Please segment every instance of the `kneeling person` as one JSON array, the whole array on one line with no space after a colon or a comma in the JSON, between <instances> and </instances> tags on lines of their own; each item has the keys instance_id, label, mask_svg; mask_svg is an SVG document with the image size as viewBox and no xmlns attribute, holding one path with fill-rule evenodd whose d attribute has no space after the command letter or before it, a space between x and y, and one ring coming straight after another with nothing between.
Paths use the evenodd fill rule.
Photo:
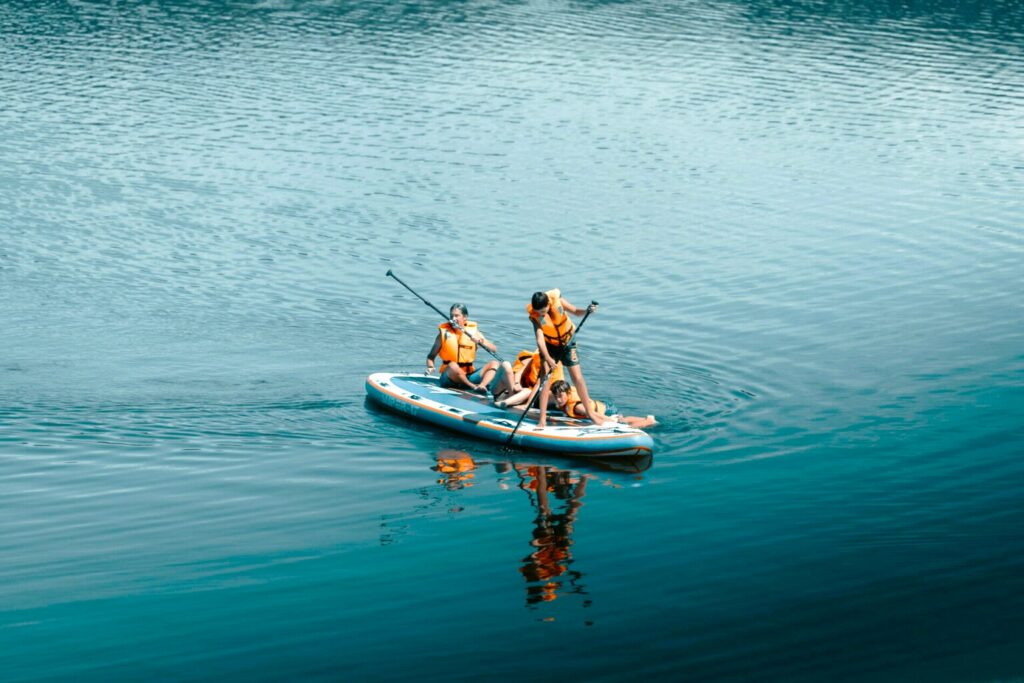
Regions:
<instances>
[{"instance_id":1,"label":"kneeling person","mask_svg":"<svg viewBox=\"0 0 1024 683\"><path fill-rule=\"evenodd\" d=\"M587 419L588 413L584 411L581 399L575 387L572 387L562 380L553 382L551 389L557 408L569 416L574 418ZM603 402L591 399L590 404L590 414L596 413L611 420L623 423L635 428L644 428L657 424L653 414L643 417L619 415L614 407L610 407Z\"/></svg>"},{"instance_id":2,"label":"kneeling person","mask_svg":"<svg viewBox=\"0 0 1024 683\"><path fill-rule=\"evenodd\" d=\"M485 339L479 330L476 323L467 319L468 310L465 304L452 304L450 311L451 319L437 326L439 331L427 356L426 363L427 373L434 372L434 360L439 354L442 361L440 369L440 386L447 388L462 388L486 394L486 388L498 369L498 361L490 361L480 368L476 368L474 364L478 344L495 353L497 346Z\"/></svg>"}]
</instances>

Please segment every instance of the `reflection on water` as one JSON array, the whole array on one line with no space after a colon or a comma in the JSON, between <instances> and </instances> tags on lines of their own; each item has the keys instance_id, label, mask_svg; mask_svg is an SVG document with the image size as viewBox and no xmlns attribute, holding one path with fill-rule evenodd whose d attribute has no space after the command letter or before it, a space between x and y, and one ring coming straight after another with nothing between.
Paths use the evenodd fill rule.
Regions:
<instances>
[{"instance_id":1,"label":"reflection on water","mask_svg":"<svg viewBox=\"0 0 1024 683\"><path fill-rule=\"evenodd\" d=\"M471 455L463 451L444 449L436 455L437 463L434 469L440 476L436 482L449 491L453 491L472 486L476 465Z\"/></svg>"},{"instance_id":2,"label":"reflection on water","mask_svg":"<svg viewBox=\"0 0 1024 683\"><path fill-rule=\"evenodd\" d=\"M457 492L474 486L478 465L491 464L499 477L497 487L501 490L526 492L533 512L533 526L528 543L532 550L523 558L519 571L526 581L526 605L532 608L541 603L551 602L567 594L588 595L582 581L584 573L572 567L574 560L572 553L574 527L583 504L583 500L589 480L601 481L597 475L547 464L525 463L510 461L480 461L464 450L442 449L435 456L436 464L430 468L439 475L436 481L446 492ZM599 461L596 466L611 471L639 472L650 465L650 457ZM499 476L514 473L519 484L511 488ZM442 498L434 496L432 503L418 506L416 512L421 513L440 502ZM449 513L464 511L461 504L446 507ZM622 488L620 484L609 479L601 482L612 488ZM583 601L583 607L590 607L590 598Z\"/></svg>"},{"instance_id":3,"label":"reflection on water","mask_svg":"<svg viewBox=\"0 0 1024 683\"><path fill-rule=\"evenodd\" d=\"M1024 512L1024 415L1021 127L1024 86L1024 3L1014 0L571 0L567 3L458 1L84 2L11 0L0 3L0 207L0 501L1 680L238 679L452 679L438 645L439 619L474 637L459 663L461 677L511 679L521 651L588 681L631 676L707 681L1015 680L1024 672ZM363 379L375 370L418 370L438 320L384 279L393 267L433 302L462 299L505 351L529 343L523 296L554 285L604 302L581 340L590 390L660 418L656 460L599 463L503 451L366 406ZM596 628L561 628L580 614Z\"/></svg>"},{"instance_id":4,"label":"reflection on water","mask_svg":"<svg viewBox=\"0 0 1024 683\"><path fill-rule=\"evenodd\" d=\"M573 562L571 551L573 529L590 476L546 466L516 467L521 479L520 488L529 495L536 513L530 545L535 549L524 558L520 571L527 582L527 605L554 601L562 593L587 594L582 581L583 573L569 567ZM583 606L591 605L588 599Z\"/></svg>"}]
</instances>

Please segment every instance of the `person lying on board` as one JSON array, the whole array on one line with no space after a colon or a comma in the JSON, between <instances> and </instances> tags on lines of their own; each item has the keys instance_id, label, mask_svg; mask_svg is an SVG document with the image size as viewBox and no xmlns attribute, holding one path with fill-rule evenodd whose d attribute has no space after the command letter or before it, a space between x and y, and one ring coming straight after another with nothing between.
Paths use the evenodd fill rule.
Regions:
<instances>
[{"instance_id":1,"label":"person lying on board","mask_svg":"<svg viewBox=\"0 0 1024 683\"><path fill-rule=\"evenodd\" d=\"M597 309L597 305L593 303L585 309L578 308L562 297L559 289L553 289L546 292L542 291L535 292L526 308L533 327L539 351L543 357L548 372L553 371L559 361L565 366L584 401L582 408L588 419L599 425L608 419L590 410L590 401L582 371L574 337L575 325L569 318L568 313L579 316L585 312L594 313ZM545 423L546 411L550 393L550 382L542 385L539 403L541 413L539 427Z\"/></svg>"},{"instance_id":2,"label":"person lying on board","mask_svg":"<svg viewBox=\"0 0 1024 683\"><path fill-rule=\"evenodd\" d=\"M583 410L582 401L575 387L572 387L562 380L553 383L551 389L557 409L569 416L575 418L586 419L586 414ZM620 415L615 407L596 400L591 400L591 414L598 413L613 421L623 423L631 427L642 429L657 424L655 417L651 415L643 417Z\"/></svg>"},{"instance_id":3,"label":"person lying on board","mask_svg":"<svg viewBox=\"0 0 1024 683\"><path fill-rule=\"evenodd\" d=\"M468 310L465 304L455 303L450 308L450 320L438 325L438 333L426 358L427 373L432 374L434 370L434 360L439 354L442 362L439 370L441 387L466 389L486 394L488 386L498 369L499 365L497 361L490 361L478 369L474 365L478 344L495 353L497 349L495 344L485 339L476 322L468 320Z\"/></svg>"},{"instance_id":4,"label":"person lying on board","mask_svg":"<svg viewBox=\"0 0 1024 683\"><path fill-rule=\"evenodd\" d=\"M505 362L501 371L492 386L496 407L503 408L520 405L529 401L541 375L542 357L538 350L531 351L523 350L518 353L514 365L510 366ZM561 364L556 364L555 369L552 373L551 380L564 379L564 373Z\"/></svg>"}]
</instances>

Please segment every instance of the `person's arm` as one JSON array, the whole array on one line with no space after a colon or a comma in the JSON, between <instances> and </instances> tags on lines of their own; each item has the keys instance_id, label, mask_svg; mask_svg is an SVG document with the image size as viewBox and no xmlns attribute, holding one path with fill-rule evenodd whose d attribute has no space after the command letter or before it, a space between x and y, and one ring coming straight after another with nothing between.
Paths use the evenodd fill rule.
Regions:
<instances>
[{"instance_id":1,"label":"person's arm","mask_svg":"<svg viewBox=\"0 0 1024 683\"><path fill-rule=\"evenodd\" d=\"M560 301L563 309L572 314L578 316L582 315L589 310L591 313L596 312L598 307L595 303L590 305L585 308L580 308L571 304L566 298L561 298Z\"/></svg>"},{"instance_id":2,"label":"person's arm","mask_svg":"<svg viewBox=\"0 0 1024 683\"><path fill-rule=\"evenodd\" d=\"M529 362L525 362L520 365L520 369L514 372L512 378L512 388L514 392L521 391L523 387L521 383L523 374L528 366Z\"/></svg>"},{"instance_id":3,"label":"person's arm","mask_svg":"<svg viewBox=\"0 0 1024 683\"><path fill-rule=\"evenodd\" d=\"M426 358L426 364L427 374L433 374L434 370L434 360L440 351L441 345L441 334L438 333L431 348L431 349Z\"/></svg>"},{"instance_id":4,"label":"person's arm","mask_svg":"<svg viewBox=\"0 0 1024 683\"><path fill-rule=\"evenodd\" d=\"M475 335L469 332L468 329L464 329L464 333L473 341L478 345L483 347L493 353L497 351L497 346L485 338L478 328Z\"/></svg>"},{"instance_id":5,"label":"person's arm","mask_svg":"<svg viewBox=\"0 0 1024 683\"><path fill-rule=\"evenodd\" d=\"M550 382L544 381L540 392L539 403L539 407L540 413L538 421L538 428L544 428L546 425L546 421L548 402L551 393L550 388Z\"/></svg>"},{"instance_id":6,"label":"person's arm","mask_svg":"<svg viewBox=\"0 0 1024 683\"><path fill-rule=\"evenodd\" d=\"M477 344L482 346L486 349L493 353L497 351L497 346L493 343L488 340L481 334L474 340Z\"/></svg>"},{"instance_id":7,"label":"person's arm","mask_svg":"<svg viewBox=\"0 0 1024 683\"><path fill-rule=\"evenodd\" d=\"M535 330L535 335L538 349L544 362L548 365L548 372L552 371L555 365L555 363L548 349L542 328L537 323L531 319Z\"/></svg>"}]
</instances>

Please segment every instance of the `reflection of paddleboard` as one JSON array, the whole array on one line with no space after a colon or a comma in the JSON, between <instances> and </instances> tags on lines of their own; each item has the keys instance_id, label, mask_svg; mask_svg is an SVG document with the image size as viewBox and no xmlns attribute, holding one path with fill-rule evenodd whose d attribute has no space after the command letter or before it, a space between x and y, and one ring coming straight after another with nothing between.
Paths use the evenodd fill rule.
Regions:
<instances>
[{"instance_id":1,"label":"reflection of paddleboard","mask_svg":"<svg viewBox=\"0 0 1024 683\"><path fill-rule=\"evenodd\" d=\"M415 374L376 373L367 377L366 390L370 398L390 408L421 420L496 442L505 443L522 415L522 409L499 409L486 397L462 390L440 388L438 377ZM597 426L587 421L574 419L548 412L548 426L539 430L535 424L540 412L534 409L526 417L516 432L512 444L520 447L579 456L634 456L650 454L653 450L653 439L643 431L620 424Z\"/></svg>"}]
</instances>

